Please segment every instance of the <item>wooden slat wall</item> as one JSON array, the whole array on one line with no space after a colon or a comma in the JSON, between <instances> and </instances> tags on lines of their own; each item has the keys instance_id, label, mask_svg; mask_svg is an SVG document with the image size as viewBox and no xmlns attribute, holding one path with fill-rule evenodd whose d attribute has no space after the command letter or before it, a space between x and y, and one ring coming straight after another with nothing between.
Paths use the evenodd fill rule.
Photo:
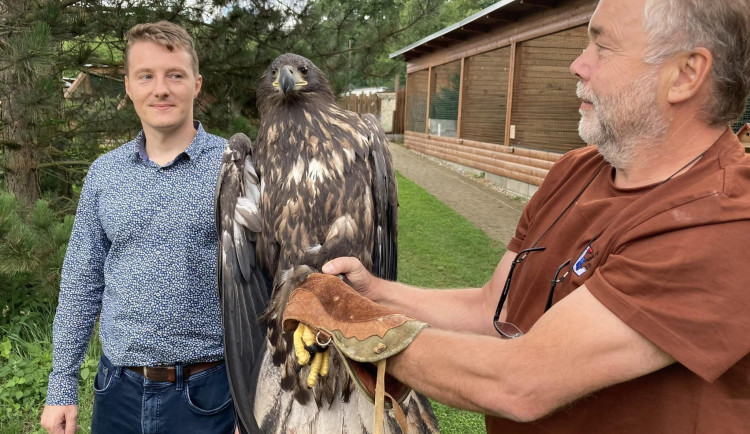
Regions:
<instances>
[{"instance_id":1,"label":"wooden slat wall","mask_svg":"<svg viewBox=\"0 0 750 434\"><path fill-rule=\"evenodd\" d=\"M588 43L587 26L580 26L564 31L518 43L513 94L513 107L511 117L511 125L515 125L515 138L511 138L510 145L520 147L564 153L584 145L577 132L579 116L578 111L580 104L575 94L576 80L569 70L570 65L581 53Z\"/></svg>"},{"instance_id":2,"label":"wooden slat wall","mask_svg":"<svg viewBox=\"0 0 750 434\"><path fill-rule=\"evenodd\" d=\"M497 175L521 181L536 186L540 185L552 164L560 158L562 154L533 150L516 148L495 144L448 137L443 137L413 132L405 131L405 144L407 148L442 159Z\"/></svg>"},{"instance_id":3,"label":"wooden slat wall","mask_svg":"<svg viewBox=\"0 0 750 434\"><path fill-rule=\"evenodd\" d=\"M378 117L380 112L380 100L376 94L361 94L357 95L350 95L338 100L338 104L341 108L355 112L359 114L370 113Z\"/></svg>"},{"instance_id":4,"label":"wooden slat wall","mask_svg":"<svg viewBox=\"0 0 750 434\"><path fill-rule=\"evenodd\" d=\"M428 80L429 76L428 69L407 75L406 93L406 130L413 131L424 132L426 119L427 109Z\"/></svg>"},{"instance_id":5,"label":"wooden slat wall","mask_svg":"<svg viewBox=\"0 0 750 434\"><path fill-rule=\"evenodd\" d=\"M406 89L401 89L396 92L396 106L395 110L393 114L393 123L392 134L404 134L405 105Z\"/></svg>"},{"instance_id":6,"label":"wooden slat wall","mask_svg":"<svg viewBox=\"0 0 750 434\"><path fill-rule=\"evenodd\" d=\"M507 99L510 47L504 47L495 50L466 58L465 63L462 107L461 130L461 138L477 141L500 144L504 142Z\"/></svg>"}]
</instances>

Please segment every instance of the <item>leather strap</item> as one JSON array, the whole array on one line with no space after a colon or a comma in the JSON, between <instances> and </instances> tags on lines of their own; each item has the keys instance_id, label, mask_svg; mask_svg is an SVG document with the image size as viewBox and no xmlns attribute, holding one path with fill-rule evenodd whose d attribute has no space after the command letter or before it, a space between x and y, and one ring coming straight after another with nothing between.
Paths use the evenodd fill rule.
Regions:
<instances>
[{"instance_id":1,"label":"leather strap","mask_svg":"<svg viewBox=\"0 0 750 434\"><path fill-rule=\"evenodd\" d=\"M386 360L388 359L384 359L377 362L377 377L375 393L375 403L374 428L373 430L374 434L383 434L384 426L384 396L385 388L384 383Z\"/></svg>"},{"instance_id":2,"label":"leather strap","mask_svg":"<svg viewBox=\"0 0 750 434\"><path fill-rule=\"evenodd\" d=\"M397 400L385 391L385 378L386 358L377 362L377 376L375 392L375 413L373 434L383 434L384 426L384 399L386 395L391 401L394 415L400 427L403 434L409 434L405 415Z\"/></svg>"},{"instance_id":3,"label":"leather strap","mask_svg":"<svg viewBox=\"0 0 750 434\"><path fill-rule=\"evenodd\" d=\"M124 367L127 369L137 373L147 378L152 381L161 382L170 382L174 383L176 380L176 370L175 366L158 366L154 367L140 366L135 367ZM183 377L186 379L195 374L199 373L217 366L224 362L222 361L206 362L197 363L183 366Z\"/></svg>"}]
</instances>

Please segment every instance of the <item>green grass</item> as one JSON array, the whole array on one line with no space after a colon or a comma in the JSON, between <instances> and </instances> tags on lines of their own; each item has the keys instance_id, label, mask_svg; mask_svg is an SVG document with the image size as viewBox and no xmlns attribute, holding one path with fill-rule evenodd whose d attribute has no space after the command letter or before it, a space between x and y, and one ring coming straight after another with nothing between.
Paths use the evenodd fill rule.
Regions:
<instances>
[{"instance_id":1,"label":"green grass","mask_svg":"<svg viewBox=\"0 0 750 434\"><path fill-rule=\"evenodd\" d=\"M500 243L489 239L484 233L451 209L409 180L399 175L399 239L398 253L399 281L417 286L439 288L478 287L488 282L504 250ZM483 415L472 412L455 409L432 401L442 434L469 434L485 432Z\"/></svg>"},{"instance_id":2,"label":"green grass","mask_svg":"<svg viewBox=\"0 0 750 434\"><path fill-rule=\"evenodd\" d=\"M409 180L399 175L399 281L419 286L439 288L474 287L483 285L490 277L504 250L500 243L491 240L469 222ZM24 406L11 414L0 414L0 434L33 433L44 433L38 423L43 405L47 377L51 368L51 312L48 318L38 319L23 328L16 327L12 330L0 330L0 350L5 349L0 360L8 369L0 383L11 378L24 378L24 383L32 381L39 384L33 389L36 395L21 400ZM79 433L89 433L93 406L92 384L100 351L99 339L94 335L85 362L79 389ZM433 401L433 407L438 418L441 432L445 434L472 434L485 432L483 416L473 412L458 410Z\"/></svg>"}]
</instances>

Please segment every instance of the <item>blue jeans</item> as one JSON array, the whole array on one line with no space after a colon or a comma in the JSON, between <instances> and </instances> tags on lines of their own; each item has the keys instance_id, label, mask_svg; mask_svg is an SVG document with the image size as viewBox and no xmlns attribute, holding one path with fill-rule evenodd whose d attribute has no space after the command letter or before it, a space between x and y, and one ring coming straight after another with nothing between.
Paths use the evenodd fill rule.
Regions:
<instances>
[{"instance_id":1,"label":"blue jeans","mask_svg":"<svg viewBox=\"0 0 750 434\"><path fill-rule=\"evenodd\" d=\"M114 367L106 357L102 355L94 383L95 398L91 431L95 434L125 434L212 433L229 434L234 432L235 425L233 407L224 363L193 375L188 379L183 379L181 366L177 368L177 382L153 382L139 374L121 367Z\"/></svg>"}]
</instances>

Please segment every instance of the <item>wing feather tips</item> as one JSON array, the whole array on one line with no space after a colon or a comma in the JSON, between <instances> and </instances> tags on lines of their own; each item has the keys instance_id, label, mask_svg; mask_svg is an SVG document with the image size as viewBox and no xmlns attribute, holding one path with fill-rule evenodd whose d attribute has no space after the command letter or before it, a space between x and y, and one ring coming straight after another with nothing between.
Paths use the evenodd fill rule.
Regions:
<instances>
[{"instance_id":1,"label":"wing feather tips","mask_svg":"<svg viewBox=\"0 0 750 434\"><path fill-rule=\"evenodd\" d=\"M235 134L229 139L222 158L215 194L215 215L219 242L217 258L218 266L218 281L224 337L225 355L230 386L242 432L257 432L257 424L253 417L251 404L254 400L256 378L252 376L263 352L266 332L265 325L259 318L267 307L270 296L271 280L265 271L256 264L254 229L260 229L260 218L257 205L259 199L258 178L252 163L252 149L250 139L243 134Z\"/></svg>"},{"instance_id":2,"label":"wing feather tips","mask_svg":"<svg viewBox=\"0 0 750 434\"><path fill-rule=\"evenodd\" d=\"M369 159L371 175L371 192L373 196L375 237L372 255L373 259L373 272L380 277L395 281L397 277L397 223L398 197L396 180L388 141L384 131L373 114L364 114L361 119L367 127L370 140L370 152Z\"/></svg>"}]
</instances>

